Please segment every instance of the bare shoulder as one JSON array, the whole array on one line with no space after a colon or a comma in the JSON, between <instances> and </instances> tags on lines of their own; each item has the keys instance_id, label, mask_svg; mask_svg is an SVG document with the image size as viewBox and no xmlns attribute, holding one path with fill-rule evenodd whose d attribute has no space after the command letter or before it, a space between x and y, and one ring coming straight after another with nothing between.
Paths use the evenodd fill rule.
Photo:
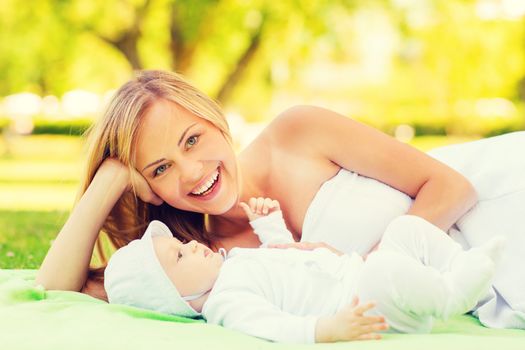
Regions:
<instances>
[{"instance_id":1,"label":"bare shoulder","mask_svg":"<svg viewBox=\"0 0 525 350\"><path fill-rule=\"evenodd\" d=\"M326 159L339 166L368 177L376 179L410 195L415 196L421 186L434 174L452 174L452 169L409 145L403 143L377 129L338 113L324 108L305 105L291 107L279 115L268 127L268 131L279 143L290 150L298 150L298 152L307 152L319 159Z\"/></svg>"},{"instance_id":2,"label":"bare shoulder","mask_svg":"<svg viewBox=\"0 0 525 350\"><path fill-rule=\"evenodd\" d=\"M317 153L322 150L318 146L318 141L322 140L323 130L329 125L334 123L333 119L337 119L344 122L345 117L327 109L309 105L296 105L282 112L269 124L264 133L267 139L274 144L278 144L281 147L299 147L302 152L309 152Z\"/></svg>"},{"instance_id":3,"label":"bare shoulder","mask_svg":"<svg viewBox=\"0 0 525 350\"><path fill-rule=\"evenodd\" d=\"M323 108L310 105L297 105L287 109L279 114L270 124L267 129L273 133L277 137L281 136L287 139L301 137L306 135L311 136L315 136L316 133L314 127L326 125L326 121L333 118L344 117L332 111Z\"/></svg>"}]
</instances>

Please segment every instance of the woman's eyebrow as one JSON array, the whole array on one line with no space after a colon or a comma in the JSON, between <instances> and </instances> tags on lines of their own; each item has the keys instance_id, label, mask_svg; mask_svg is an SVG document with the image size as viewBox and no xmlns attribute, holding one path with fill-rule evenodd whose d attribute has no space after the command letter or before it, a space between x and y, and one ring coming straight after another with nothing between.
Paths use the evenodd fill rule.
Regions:
<instances>
[{"instance_id":1,"label":"woman's eyebrow","mask_svg":"<svg viewBox=\"0 0 525 350\"><path fill-rule=\"evenodd\" d=\"M146 170L147 168L159 163L165 160L165 158L160 158L162 159L159 159L147 165L142 171Z\"/></svg>"},{"instance_id":2,"label":"woman's eyebrow","mask_svg":"<svg viewBox=\"0 0 525 350\"><path fill-rule=\"evenodd\" d=\"M194 123L187 127L181 136L179 140L177 145L180 146L181 143L185 137L185 136L190 129L194 126L197 125L197 122Z\"/></svg>"},{"instance_id":3,"label":"woman's eyebrow","mask_svg":"<svg viewBox=\"0 0 525 350\"><path fill-rule=\"evenodd\" d=\"M196 121L195 123L194 123L187 127L180 137L177 145L180 146L181 143L185 136L192 127L198 124ZM148 168L165 160L165 158L161 158L145 166L142 171L146 170Z\"/></svg>"}]
</instances>

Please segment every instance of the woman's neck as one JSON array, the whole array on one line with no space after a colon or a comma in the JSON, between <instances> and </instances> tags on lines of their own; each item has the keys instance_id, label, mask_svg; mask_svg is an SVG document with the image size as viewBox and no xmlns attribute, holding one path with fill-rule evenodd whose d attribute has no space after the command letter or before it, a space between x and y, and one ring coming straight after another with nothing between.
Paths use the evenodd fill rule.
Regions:
<instances>
[{"instance_id":1,"label":"woman's neck","mask_svg":"<svg viewBox=\"0 0 525 350\"><path fill-rule=\"evenodd\" d=\"M207 228L209 232L214 232L217 238L214 242L216 246L223 247L227 249L236 246L240 246L251 247L260 245L258 238L253 232L249 224L249 221L239 204L241 202L246 202L252 197L266 197L268 182L267 166L261 166L261 161L257 155L243 152L238 157L237 177L238 183L238 198L235 204L226 212L220 215L208 215Z\"/></svg>"},{"instance_id":2,"label":"woman's neck","mask_svg":"<svg viewBox=\"0 0 525 350\"><path fill-rule=\"evenodd\" d=\"M261 174L255 165L249 161L246 161L243 157L239 157L237 170L238 192L238 197L236 203L226 212L220 215L210 215L210 220L220 222L230 226L244 226L247 224L248 220L243 210L239 205L240 202L247 202L252 197L264 197L266 192L265 190L266 186L265 182L266 174Z\"/></svg>"}]
</instances>

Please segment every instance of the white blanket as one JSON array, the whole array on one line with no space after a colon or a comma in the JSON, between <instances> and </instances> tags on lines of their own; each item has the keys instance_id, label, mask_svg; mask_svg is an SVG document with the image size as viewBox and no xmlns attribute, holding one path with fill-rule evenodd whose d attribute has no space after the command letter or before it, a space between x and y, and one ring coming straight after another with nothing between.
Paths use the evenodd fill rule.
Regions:
<instances>
[{"instance_id":1,"label":"white blanket","mask_svg":"<svg viewBox=\"0 0 525 350\"><path fill-rule=\"evenodd\" d=\"M452 167L469 179L477 190L479 200L478 204L462 217L450 231L450 235L465 246L478 246L495 235L504 235L507 239L507 246L494 281L494 288L474 312L485 326L499 328L525 328L525 132L516 132L508 134L463 144L442 147L431 151L430 155Z\"/></svg>"}]
</instances>

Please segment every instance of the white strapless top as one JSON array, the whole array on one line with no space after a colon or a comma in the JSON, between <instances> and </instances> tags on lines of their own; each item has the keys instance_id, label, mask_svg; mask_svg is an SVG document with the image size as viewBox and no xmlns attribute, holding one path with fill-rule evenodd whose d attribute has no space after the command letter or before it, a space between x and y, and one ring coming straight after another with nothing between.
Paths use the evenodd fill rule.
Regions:
<instances>
[{"instance_id":1,"label":"white strapless top","mask_svg":"<svg viewBox=\"0 0 525 350\"><path fill-rule=\"evenodd\" d=\"M361 255L366 253L379 241L387 226L395 217L405 214L412 204L412 199L406 194L378 181L341 168L335 176L324 182L312 201L306 212L302 230L302 241L317 242L325 242L347 253L356 252Z\"/></svg>"},{"instance_id":2,"label":"white strapless top","mask_svg":"<svg viewBox=\"0 0 525 350\"><path fill-rule=\"evenodd\" d=\"M454 239L466 248L481 245L495 235L504 235L507 239L507 245L494 279L494 290L475 311L483 325L500 328L525 328L525 274L520 272L525 264L525 159L523 155L525 148L525 131L522 131L462 144L451 145L432 150L429 155L450 166L467 177L474 186L478 195L479 202L455 223L448 233ZM323 183L307 210L303 224L301 241L325 242L347 253L356 252L361 255L366 253L379 241L388 225L395 217L405 214L409 209L413 201L409 196L379 181L365 177L342 168L336 175Z\"/></svg>"}]
</instances>

